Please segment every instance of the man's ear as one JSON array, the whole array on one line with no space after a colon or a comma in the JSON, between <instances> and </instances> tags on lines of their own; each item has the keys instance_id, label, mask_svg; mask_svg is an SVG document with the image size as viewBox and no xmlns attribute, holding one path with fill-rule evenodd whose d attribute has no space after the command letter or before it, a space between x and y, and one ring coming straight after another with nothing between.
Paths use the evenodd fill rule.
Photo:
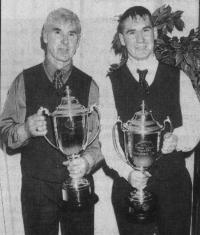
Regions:
<instances>
[{"instance_id":1,"label":"man's ear","mask_svg":"<svg viewBox=\"0 0 200 235\"><path fill-rule=\"evenodd\" d=\"M46 30L43 29L42 35L44 43L47 44L48 38Z\"/></svg>"},{"instance_id":2,"label":"man's ear","mask_svg":"<svg viewBox=\"0 0 200 235\"><path fill-rule=\"evenodd\" d=\"M80 42L81 38L81 34L78 34L77 47L78 49Z\"/></svg>"},{"instance_id":3,"label":"man's ear","mask_svg":"<svg viewBox=\"0 0 200 235\"><path fill-rule=\"evenodd\" d=\"M157 39L158 37L158 32L157 27L155 27L153 28L154 32L154 39Z\"/></svg>"},{"instance_id":4,"label":"man's ear","mask_svg":"<svg viewBox=\"0 0 200 235\"><path fill-rule=\"evenodd\" d=\"M119 38L122 46L125 46L125 43L123 34L119 33Z\"/></svg>"}]
</instances>

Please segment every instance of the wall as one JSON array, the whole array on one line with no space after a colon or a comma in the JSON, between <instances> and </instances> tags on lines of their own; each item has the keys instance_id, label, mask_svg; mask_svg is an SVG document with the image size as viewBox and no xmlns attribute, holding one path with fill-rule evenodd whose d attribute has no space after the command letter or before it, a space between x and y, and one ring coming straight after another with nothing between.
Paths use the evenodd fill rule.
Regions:
<instances>
[{"instance_id":1,"label":"wall","mask_svg":"<svg viewBox=\"0 0 200 235\"><path fill-rule=\"evenodd\" d=\"M186 1L170 0L166 1L162 0L141 1L127 0L66 0L17 0L2 0L2 13L1 64L1 86L0 94L1 106L3 106L6 96L7 91L12 81L21 70L41 62L43 58L43 52L40 48L40 35L42 25L48 13L52 10L58 7L65 7L71 9L79 15L82 22L83 31L81 44L74 61L75 64L86 72L93 76L97 83L103 83L109 64L115 60L113 55L110 50L112 38L117 24L117 16L130 6L135 5L144 5L152 11L164 4L168 4L172 6L173 10L184 10L183 18L186 24L186 29L180 34L178 31L178 35L187 35L190 29L196 27L198 23L198 0L184 0ZM0 234L12 235L13 234L19 235L23 234L23 228L21 215L20 198L21 175L20 168L20 155L8 156L2 151L0 153ZM101 200L96 204L95 223L95 235L117 235L118 233L110 199L112 181L104 175L101 169L95 174L96 190ZM193 158L191 157L187 162L187 166L192 176L193 172ZM103 96L105 91L101 91Z\"/></svg>"}]
</instances>

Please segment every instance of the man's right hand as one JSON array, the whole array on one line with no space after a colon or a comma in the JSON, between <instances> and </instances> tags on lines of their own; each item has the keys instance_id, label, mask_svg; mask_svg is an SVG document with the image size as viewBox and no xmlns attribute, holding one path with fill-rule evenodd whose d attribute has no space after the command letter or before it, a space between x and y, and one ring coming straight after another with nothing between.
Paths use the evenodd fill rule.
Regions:
<instances>
[{"instance_id":1,"label":"man's right hand","mask_svg":"<svg viewBox=\"0 0 200 235\"><path fill-rule=\"evenodd\" d=\"M135 170L131 171L128 177L128 181L131 185L133 187L137 189L144 189L146 187L148 179L152 176L151 175L149 172L145 171L144 171Z\"/></svg>"},{"instance_id":2,"label":"man's right hand","mask_svg":"<svg viewBox=\"0 0 200 235\"><path fill-rule=\"evenodd\" d=\"M35 115L34 113L33 115L28 117L27 121L25 123L25 131L27 132L27 136L29 137L42 136L46 135L47 131L47 124L45 118L44 114L43 116L43 112L40 108Z\"/></svg>"}]
</instances>

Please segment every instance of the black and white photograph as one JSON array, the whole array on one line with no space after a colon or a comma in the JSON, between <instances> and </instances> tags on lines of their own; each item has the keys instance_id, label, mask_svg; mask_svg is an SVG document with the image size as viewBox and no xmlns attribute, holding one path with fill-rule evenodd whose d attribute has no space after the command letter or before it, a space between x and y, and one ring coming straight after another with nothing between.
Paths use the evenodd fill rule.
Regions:
<instances>
[{"instance_id":1,"label":"black and white photograph","mask_svg":"<svg viewBox=\"0 0 200 235\"><path fill-rule=\"evenodd\" d=\"M0 88L0 235L200 235L200 0L194 0L53 0L1 0L1 65Z\"/></svg>"}]
</instances>

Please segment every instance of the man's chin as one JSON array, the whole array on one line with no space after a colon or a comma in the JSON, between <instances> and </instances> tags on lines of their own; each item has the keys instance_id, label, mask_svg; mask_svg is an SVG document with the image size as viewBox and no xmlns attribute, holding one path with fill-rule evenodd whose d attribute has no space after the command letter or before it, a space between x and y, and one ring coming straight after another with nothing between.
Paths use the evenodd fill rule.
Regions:
<instances>
[{"instance_id":1,"label":"man's chin","mask_svg":"<svg viewBox=\"0 0 200 235\"><path fill-rule=\"evenodd\" d=\"M71 61L71 58L67 57L59 57L58 59L57 57L57 61L59 61L63 63L66 63Z\"/></svg>"},{"instance_id":2,"label":"man's chin","mask_svg":"<svg viewBox=\"0 0 200 235\"><path fill-rule=\"evenodd\" d=\"M145 60L149 58L150 54L148 53L141 53L139 54L138 54L134 57L138 60Z\"/></svg>"}]
</instances>

